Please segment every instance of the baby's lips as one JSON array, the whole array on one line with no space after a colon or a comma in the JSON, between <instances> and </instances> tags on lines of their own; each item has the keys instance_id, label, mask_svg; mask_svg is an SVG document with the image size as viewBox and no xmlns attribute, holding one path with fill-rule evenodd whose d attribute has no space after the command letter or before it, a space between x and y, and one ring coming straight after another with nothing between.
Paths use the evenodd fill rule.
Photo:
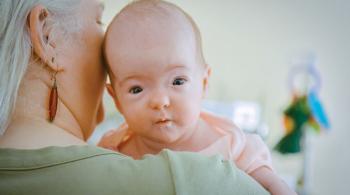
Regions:
<instances>
[{"instance_id":1,"label":"baby's lips","mask_svg":"<svg viewBox=\"0 0 350 195\"><path fill-rule=\"evenodd\" d=\"M161 124L169 122L171 122L171 120L169 119L163 118L165 119L160 119L155 122L155 124Z\"/></svg>"}]
</instances>

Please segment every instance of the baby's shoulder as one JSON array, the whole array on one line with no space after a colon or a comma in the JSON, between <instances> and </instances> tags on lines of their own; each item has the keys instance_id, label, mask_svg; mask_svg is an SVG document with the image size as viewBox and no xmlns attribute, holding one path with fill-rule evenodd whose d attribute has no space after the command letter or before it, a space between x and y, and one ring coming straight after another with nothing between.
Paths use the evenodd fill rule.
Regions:
<instances>
[{"instance_id":1,"label":"baby's shoulder","mask_svg":"<svg viewBox=\"0 0 350 195\"><path fill-rule=\"evenodd\" d=\"M113 149L117 148L120 143L124 141L123 140L128 131L127 130L127 125L124 124L122 125L116 129L113 129L106 132L102 137L97 145L104 148Z\"/></svg>"},{"instance_id":2,"label":"baby's shoulder","mask_svg":"<svg viewBox=\"0 0 350 195\"><path fill-rule=\"evenodd\" d=\"M210 125L212 129L220 132L221 134L234 136L236 137L240 137L245 136L244 132L233 123L233 121L228 118L214 114L209 112L204 112L204 110L201 114L201 119L205 121L208 125Z\"/></svg>"}]
</instances>

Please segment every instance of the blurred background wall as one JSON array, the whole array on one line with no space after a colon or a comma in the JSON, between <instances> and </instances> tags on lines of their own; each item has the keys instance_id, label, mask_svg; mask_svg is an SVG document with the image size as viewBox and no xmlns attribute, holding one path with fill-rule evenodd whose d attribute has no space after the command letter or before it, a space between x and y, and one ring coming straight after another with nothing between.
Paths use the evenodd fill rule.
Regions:
<instances>
[{"instance_id":1,"label":"blurred background wall","mask_svg":"<svg viewBox=\"0 0 350 195\"><path fill-rule=\"evenodd\" d=\"M236 0L168 0L182 8L193 17L200 29L202 34L205 58L213 70L207 99L228 103L239 100L259 102L262 109L262 120L269 126L269 133L265 141L272 148L278 141L284 133L282 122L282 112L291 100L291 92L287 85L288 73L293 65L292 60L311 51L317 57L316 65L322 77L322 87L319 94L331 122L331 130L320 135L312 136L308 171L310 175L310 187L309 195L349 194L350 182L350 87L350 0L269 0L264 1ZM273 152L273 161L277 171L287 180L293 181L299 177L302 167L302 155L293 155L283 156ZM124 0L105 0L105 12L103 18L104 23L108 24L116 13L130 1ZM106 94L106 101L107 119L115 116L114 104ZM101 134L97 132L94 139L98 139ZM102 125L98 128L108 128Z\"/></svg>"}]
</instances>

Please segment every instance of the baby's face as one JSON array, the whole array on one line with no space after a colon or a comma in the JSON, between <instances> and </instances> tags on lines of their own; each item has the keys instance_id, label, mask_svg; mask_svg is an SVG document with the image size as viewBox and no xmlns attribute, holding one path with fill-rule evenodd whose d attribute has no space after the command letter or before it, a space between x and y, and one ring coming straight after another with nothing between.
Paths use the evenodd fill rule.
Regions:
<instances>
[{"instance_id":1,"label":"baby's face","mask_svg":"<svg viewBox=\"0 0 350 195\"><path fill-rule=\"evenodd\" d=\"M165 33L153 32L152 36L146 35L147 31L141 32L133 32L133 38L124 37L119 34L117 39L112 38L114 32L112 31L106 47L110 68L113 75L112 83L114 87L115 95L115 101L119 109L129 126L129 129L150 140L162 143L170 143L176 141L187 132L195 127L198 121L201 107L201 102L207 81L207 69L202 64L198 64L196 57L195 42L185 34L169 31Z\"/></svg>"}]
</instances>

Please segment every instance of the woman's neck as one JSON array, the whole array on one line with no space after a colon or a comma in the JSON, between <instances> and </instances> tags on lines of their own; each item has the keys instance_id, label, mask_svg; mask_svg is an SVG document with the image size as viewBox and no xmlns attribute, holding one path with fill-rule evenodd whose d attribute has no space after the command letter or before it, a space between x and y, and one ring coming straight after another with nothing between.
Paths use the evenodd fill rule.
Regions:
<instances>
[{"instance_id":1,"label":"woman's neck","mask_svg":"<svg viewBox=\"0 0 350 195\"><path fill-rule=\"evenodd\" d=\"M79 124L67 106L58 99L58 107L56 117L52 123L48 122L48 107L51 82L50 78L39 78L31 71L27 71L27 73L24 77L20 86L13 116L4 135L0 136L0 147L25 148L37 148L55 145L63 146L68 145L81 144L85 143L83 134Z\"/></svg>"},{"instance_id":2,"label":"woman's neck","mask_svg":"<svg viewBox=\"0 0 350 195\"><path fill-rule=\"evenodd\" d=\"M67 131L55 125L48 122L44 119L40 119L32 117L15 117L11 122L9 126L5 132L0 138L0 148L30 149L37 149L45 147L54 146L82 145L86 144L83 140L79 138Z\"/></svg>"}]
</instances>

